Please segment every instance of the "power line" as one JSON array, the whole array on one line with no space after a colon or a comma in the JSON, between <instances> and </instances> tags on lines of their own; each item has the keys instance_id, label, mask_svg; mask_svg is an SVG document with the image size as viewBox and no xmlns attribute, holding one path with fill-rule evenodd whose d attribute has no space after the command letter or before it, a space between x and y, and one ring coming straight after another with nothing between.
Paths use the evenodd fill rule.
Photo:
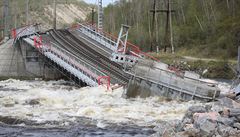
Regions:
<instances>
[{"instance_id":1,"label":"power line","mask_svg":"<svg viewBox=\"0 0 240 137\"><path fill-rule=\"evenodd\" d=\"M156 21L157 19L156 14L161 11L157 10L157 5L156 7L157 3L156 0L154 0L153 3L153 9L150 10L151 13L152 11L152 19L151 34L151 45L150 49L151 53L153 51L153 47L156 46L157 48L157 53L158 51L158 43L156 39L157 35L157 27L158 29Z\"/></svg>"},{"instance_id":2,"label":"power line","mask_svg":"<svg viewBox=\"0 0 240 137\"><path fill-rule=\"evenodd\" d=\"M167 50L167 47L171 47L171 50L173 54L174 52L175 48L174 50L173 40L172 25L172 13L176 12L174 11L176 10L172 10L172 4L171 0L167 0L167 9L161 10L159 10L159 12L166 13L167 18L166 21L164 41L164 52L168 51Z\"/></svg>"}]
</instances>

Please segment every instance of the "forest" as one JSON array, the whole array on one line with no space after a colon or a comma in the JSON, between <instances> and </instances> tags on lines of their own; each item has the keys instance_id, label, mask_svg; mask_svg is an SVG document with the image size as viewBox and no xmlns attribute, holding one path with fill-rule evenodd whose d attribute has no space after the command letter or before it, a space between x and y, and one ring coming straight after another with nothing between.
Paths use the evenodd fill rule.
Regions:
<instances>
[{"instance_id":1,"label":"forest","mask_svg":"<svg viewBox=\"0 0 240 137\"><path fill-rule=\"evenodd\" d=\"M240 38L239 34L240 30L240 12L238 11L240 8L240 1L236 0L171 0L171 8L174 12L171 13L172 23L172 28L173 44L177 52L186 55L193 55L197 57L209 57L225 59L232 59L237 57L237 42ZM144 51L150 51L151 47L151 27L153 15L150 11L153 7L153 0L120 0L108 6L104 9L104 29L109 32L113 33L117 35L122 23L131 26L129 33L129 40L141 47ZM158 12L156 15L156 26L154 32L156 36L156 45L160 47L160 51L161 53L164 46L164 40L167 16L165 12ZM156 0L156 8L160 10L165 10L167 7L167 0ZM156 48L152 49L155 53Z\"/></svg>"}]
</instances>

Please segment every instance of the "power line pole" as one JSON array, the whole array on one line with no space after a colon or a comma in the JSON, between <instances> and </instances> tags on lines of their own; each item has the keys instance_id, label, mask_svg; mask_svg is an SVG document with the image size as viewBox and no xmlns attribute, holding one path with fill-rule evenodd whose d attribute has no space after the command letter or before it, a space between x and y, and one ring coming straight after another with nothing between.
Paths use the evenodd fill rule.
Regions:
<instances>
[{"instance_id":1,"label":"power line pole","mask_svg":"<svg viewBox=\"0 0 240 137\"><path fill-rule=\"evenodd\" d=\"M29 0L26 0L26 25L29 25Z\"/></svg>"},{"instance_id":2,"label":"power line pole","mask_svg":"<svg viewBox=\"0 0 240 137\"><path fill-rule=\"evenodd\" d=\"M155 23L157 18L156 15L157 11L158 12L156 8L156 6L157 8L156 3L157 5L156 0L154 0L153 3L153 9L149 11L152 12L152 19L151 34L151 44L150 51L152 52L153 51L153 47L156 46L157 46L156 36L157 30L157 22L156 24L156 29L155 27Z\"/></svg>"},{"instance_id":3,"label":"power line pole","mask_svg":"<svg viewBox=\"0 0 240 137\"><path fill-rule=\"evenodd\" d=\"M164 43L165 43L164 46L164 52L168 51L167 50L167 47L171 47L172 53L174 53L175 48L174 50L173 39L172 24L172 13L176 12L174 11L176 10L172 10L172 4L171 0L167 0L167 9L165 10L159 10L159 12L166 13L167 15L165 30Z\"/></svg>"},{"instance_id":4,"label":"power line pole","mask_svg":"<svg viewBox=\"0 0 240 137\"><path fill-rule=\"evenodd\" d=\"M98 0L98 30L101 31L103 30L103 13L102 0Z\"/></svg>"},{"instance_id":5,"label":"power line pole","mask_svg":"<svg viewBox=\"0 0 240 137\"><path fill-rule=\"evenodd\" d=\"M53 19L53 29L56 29L57 18L56 11L56 0L54 0L54 4L53 15L54 16Z\"/></svg>"},{"instance_id":6,"label":"power line pole","mask_svg":"<svg viewBox=\"0 0 240 137\"><path fill-rule=\"evenodd\" d=\"M17 4L15 0L13 3L13 4L15 8L14 9L14 28L17 28L17 12L18 14L17 8Z\"/></svg>"},{"instance_id":7,"label":"power line pole","mask_svg":"<svg viewBox=\"0 0 240 137\"><path fill-rule=\"evenodd\" d=\"M94 7L92 7L92 25L94 25L95 10Z\"/></svg>"},{"instance_id":8,"label":"power line pole","mask_svg":"<svg viewBox=\"0 0 240 137\"><path fill-rule=\"evenodd\" d=\"M8 31L9 27L8 18L9 14L8 16L9 12L9 0L4 0L4 10L3 14L4 22L4 36L7 37L8 37Z\"/></svg>"}]
</instances>

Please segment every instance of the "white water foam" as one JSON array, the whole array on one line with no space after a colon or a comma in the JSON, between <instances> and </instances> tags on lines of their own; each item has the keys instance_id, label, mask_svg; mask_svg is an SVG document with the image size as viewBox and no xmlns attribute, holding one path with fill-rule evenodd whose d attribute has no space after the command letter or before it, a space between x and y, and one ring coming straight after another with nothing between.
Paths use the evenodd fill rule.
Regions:
<instances>
[{"instance_id":1,"label":"white water foam","mask_svg":"<svg viewBox=\"0 0 240 137\"><path fill-rule=\"evenodd\" d=\"M48 121L59 121L65 123L67 126L69 121L74 122L77 117L85 117L96 120L98 121L97 126L101 127L105 127L106 125L104 121L111 123L127 123L142 126L154 126L163 120L170 120L181 119L188 107L195 105L202 105L201 103L192 101L188 102L170 101L163 100L161 97L152 97L145 99L140 98L130 99L121 98L123 91L122 87L112 92L108 92L104 87L89 87L79 88L61 84L67 82L63 81L23 81L10 79L5 81L0 81L0 116L10 116L24 119L35 120L40 123ZM30 105L28 102L33 99L38 100L41 105Z\"/></svg>"}]
</instances>

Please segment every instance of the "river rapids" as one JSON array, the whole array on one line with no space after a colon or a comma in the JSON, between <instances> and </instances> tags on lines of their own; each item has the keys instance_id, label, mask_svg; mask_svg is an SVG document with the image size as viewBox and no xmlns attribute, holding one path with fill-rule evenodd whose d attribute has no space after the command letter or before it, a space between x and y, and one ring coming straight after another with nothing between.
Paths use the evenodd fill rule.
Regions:
<instances>
[{"instance_id":1,"label":"river rapids","mask_svg":"<svg viewBox=\"0 0 240 137\"><path fill-rule=\"evenodd\" d=\"M168 100L160 97L150 97L145 99L139 98L126 99L122 97L124 91L122 88L112 91L107 91L105 87L86 87L80 88L76 87L71 83L63 80L55 81L41 81L37 80L31 81L24 81L9 79L10 80L0 81L0 136L18 136L22 137L26 136L35 137L55 136L59 137L64 136L77 136L105 136L110 137L127 136L148 136L154 133L154 127L158 125L160 121L181 120L188 107L196 105L205 105L197 101L184 102Z\"/></svg>"}]
</instances>

